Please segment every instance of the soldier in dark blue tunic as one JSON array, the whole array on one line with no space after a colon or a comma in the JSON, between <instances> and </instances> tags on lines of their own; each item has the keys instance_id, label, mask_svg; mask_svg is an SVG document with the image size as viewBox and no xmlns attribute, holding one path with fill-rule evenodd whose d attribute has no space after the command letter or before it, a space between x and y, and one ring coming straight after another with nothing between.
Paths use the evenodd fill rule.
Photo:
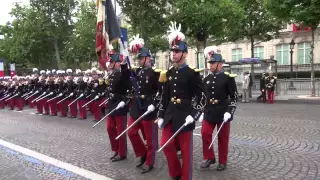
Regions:
<instances>
[{"instance_id":1,"label":"soldier in dark blue tunic","mask_svg":"<svg viewBox=\"0 0 320 180\"><path fill-rule=\"evenodd\" d=\"M216 170L221 171L225 169L227 164L228 149L230 128L230 122L233 118L234 113L236 109L237 103L237 90L235 80L236 75L231 74L223 71L223 61L220 52L216 46L212 47L207 47L205 50L206 56L210 65L210 71L212 72L203 79L206 92L207 102L204 113L204 118L202 122L202 127L201 131L203 146L203 157L205 161L201 164L201 168L208 168L212 164L216 163L215 155L212 146L209 150L209 147L212 141L212 137L215 127L219 128L222 126L218 136L219 163Z\"/></svg>"}]
</instances>

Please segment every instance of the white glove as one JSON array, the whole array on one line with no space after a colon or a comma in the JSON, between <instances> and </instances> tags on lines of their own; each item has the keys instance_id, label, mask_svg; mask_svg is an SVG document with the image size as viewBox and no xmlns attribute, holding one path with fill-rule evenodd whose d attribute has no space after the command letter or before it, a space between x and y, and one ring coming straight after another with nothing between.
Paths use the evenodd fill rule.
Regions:
<instances>
[{"instance_id":1,"label":"white glove","mask_svg":"<svg viewBox=\"0 0 320 180\"><path fill-rule=\"evenodd\" d=\"M162 127L162 123L163 125L164 119L163 118L159 118L157 122L159 128L161 129Z\"/></svg>"},{"instance_id":2,"label":"white glove","mask_svg":"<svg viewBox=\"0 0 320 180\"><path fill-rule=\"evenodd\" d=\"M79 96L82 97L84 94L83 93Z\"/></svg>"},{"instance_id":3,"label":"white glove","mask_svg":"<svg viewBox=\"0 0 320 180\"><path fill-rule=\"evenodd\" d=\"M227 111L224 115L224 122L226 122L231 118L231 114L228 112Z\"/></svg>"},{"instance_id":4,"label":"white glove","mask_svg":"<svg viewBox=\"0 0 320 180\"><path fill-rule=\"evenodd\" d=\"M98 99L99 98L98 94L97 97L96 95L94 99ZM118 106L119 106L119 105L118 104Z\"/></svg>"},{"instance_id":5,"label":"white glove","mask_svg":"<svg viewBox=\"0 0 320 180\"><path fill-rule=\"evenodd\" d=\"M72 93L68 96L73 96L73 93Z\"/></svg>"},{"instance_id":6,"label":"white glove","mask_svg":"<svg viewBox=\"0 0 320 180\"><path fill-rule=\"evenodd\" d=\"M61 93L57 96L62 96L64 94Z\"/></svg>"},{"instance_id":7,"label":"white glove","mask_svg":"<svg viewBox=\"0 0 320 180\"><path fill-rule=\"evenodd\" d=\"M195 121L193 117L189 115L188 115L185 120L186 124L187 125L188 125L194 122Z\"/></svg>"},{"instance_id":8,"label":"white glove","mask_svg":"<svg viewBox=\"0 0 320 180\"><path fill-rule=\"evenodd\" d=\"M154 111L155 110L155 106L152 104L148 106L147 111L151 112L150 113Z\"/></svg>"},{"instance_id":9,"label":"white glove","mask_svg":"<svg viewBox=\"0 0 320 180\"><path fill-rule=\"evenodd\" d=\"M123 101L122 101L117 105L116 109L119 109L125 106L125 102Z\"/></svg>"},{"instance_id":10,"label":"white glove","mask_svg":"<svg viewBox=\"0 0 320 180\"><path fill-rule=\"evenodd\" d=\"M204 113L202 113L199 118L198 120L201 124L204 118Z\"/></svg>"}]
</instances>

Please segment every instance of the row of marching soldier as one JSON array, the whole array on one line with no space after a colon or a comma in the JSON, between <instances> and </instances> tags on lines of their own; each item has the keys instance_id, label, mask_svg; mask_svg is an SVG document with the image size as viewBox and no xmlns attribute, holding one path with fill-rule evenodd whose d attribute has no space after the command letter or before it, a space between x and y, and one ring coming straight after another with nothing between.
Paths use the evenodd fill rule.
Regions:
<instances>
[{"instance_id":1,"label":"row of marching soldier","mask_svg":"<svg viewBox=\"0 0 320 180\"><path fill-rule=\"evenodd\" d=\"M130 43L129 49L136 58L140 67L133 70L126 61L121 61L120 54L113 50L108 53L107 73L104 75L95 69L85 71L84 76L80 70L76 71L76 78L71 75L72 70L67 70L68 76L62 70L54 74L50 72L46 73L42 71L40 77L35 73L31 79L15 79L11 82L2 81L1 86L1 92L0 107L4 107L7 102L12 110L16 101L20 111L23 103L27 100L30 107L36 105L38 113L56 116L58 111L63 118L70 110L71 118L75 118L78 110L82 120L87 117L87 107L93 114L97 122L94 127L105 120L111 148L114 153L110 158L113 163L127 159L127 135L131 143L135 154L138 159L137 168L141 168L141 173L147 173L153 169L156 161L156 152L163 151L168 163L168 172L171 179L177 179L188 180L192 179L193 165L193 132L197 120L203 124L201 128L203 161L201 168L208 168L217 161L213 148L213 142L217 136L219 155L217 169L219 171L225 170L227 166L227 161L230 129L230 125L237 106L237 90L234 75L223 71L223 60L219 49L215 46L206 47L204 51L205 57L210 65L210 73L202 79L199 72L189 67L186 63L188 48L184 34L180 32L181 26L177 27L177 23L171 23L168 38L171 54L172 67L167 70L158 70L151 67L150 52L144 45L143 39L136 35ZM160 148L158 144L158 128L161 129ZM177 150L181 150L182 164L177 154ZM218 134L213 138L213 131L217 126Z\"/></svg>"}]
</instances>

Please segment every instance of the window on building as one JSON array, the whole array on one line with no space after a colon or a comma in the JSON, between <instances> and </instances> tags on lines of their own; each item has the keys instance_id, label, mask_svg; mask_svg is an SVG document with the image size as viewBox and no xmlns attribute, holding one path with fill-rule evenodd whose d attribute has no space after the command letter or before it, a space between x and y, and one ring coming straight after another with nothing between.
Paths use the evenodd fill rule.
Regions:
<instances>
[{"instance_id":1,"label":"window on building","mask_svg":"<svg viewBox=\"0 0 320 180\"><path fill-rule=\"evenodd\" d=\"M259 59L264 59L264 47L254 47L254 57L261 58Z\"/></svg>"},{"instance_id":2,"label":"window on building","mask_svg":"<svg viewBox=\"0 0 320 180\"><path fill-rule=\"evenodd\" d=\"M299 43L298 46L298 64L310 64L310 56L311 48L310 43L306 42L302 42L304 43Z\"/></svg>"},{"instance_id":3,"label":"window on building","mask_svg":"<svg viewBox=\"0 0 320 180\"><path fill-rule=\"evenodd\" d=\"M242 49L240 48L236 48L238 49L232 49L232 61L240 61L238 60L242 58Z\"/></svg>"},{"instance_id":4,"label":"window on building","mask_svg":"<svg viewBox=\"0 0 320 180\"><path fill-rule=\"evenodd\" d=\"M276 46L276 59L278 62L278 64L283 65L288 65L289 63L289 44L281 44Z\"/></svg>"},{"instance_id":5,"label":"window on building","mask_svg":"<svg viewBox=\"0 0 320 180\"><path fill-rule=\"evenodd\" d=\"M205 62L204 53L203 52L199 52L199 69L205 68Z\"/></svg>"}]
</instances>

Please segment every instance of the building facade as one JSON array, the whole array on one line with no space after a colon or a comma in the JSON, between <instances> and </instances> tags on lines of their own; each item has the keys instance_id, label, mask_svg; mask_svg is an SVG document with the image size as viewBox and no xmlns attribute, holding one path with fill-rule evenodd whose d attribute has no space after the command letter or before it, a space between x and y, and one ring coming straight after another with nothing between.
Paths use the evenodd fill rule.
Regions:
<instances>
[{"instance_id":1,"label":"building facade","mask_svg":"<svg viewBox=\"0 0 320 180\"><path fill-rule=\"evenodd\" d=\"M290 48L290 43L294 38L295 45L293 49L293 72L310 72L310 55L312 38L311 35L311 31L307 31L303 30L294 32L294 25L287 24L283 26L279 37L265 42L255 42L254 53L254 57L258 57L261 59L270 59L270 56L277 61L277 70L279 73L284 72L289 72L291 63ZM236 42L228 42L218 45L221 51L223 57L227 62L238 61L242 58L247 58L251 57L251 47L250 40L243 39ZM202 50L198 53L196 49L191 47L188 52L187 63L192 67L201 69L205 68L205 62ZM158 52L155 56L155 67L162 69L167 69L169 62L169 52ZM315 70L320 72L320 39L319 30L315 32L314 57ZM121 13L118 17L120 25L130 27L127 17ZM255 73L259 73L266 70L262 68ZM250 66L244 66L244 69L250 70Z\"/></svg>"}]
</instances>

